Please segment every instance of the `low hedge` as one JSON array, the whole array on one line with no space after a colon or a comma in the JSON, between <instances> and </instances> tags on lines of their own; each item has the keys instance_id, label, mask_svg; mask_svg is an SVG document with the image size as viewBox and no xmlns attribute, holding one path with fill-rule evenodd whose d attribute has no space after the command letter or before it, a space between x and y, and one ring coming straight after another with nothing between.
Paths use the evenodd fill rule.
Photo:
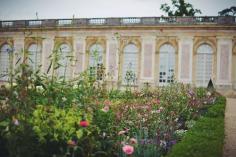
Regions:
<instances>
[{"instance_id":1,"label":"low hedge","mask_svg":"<svg viewBox=\"0 0 236 157\"><path fill-rule=\"evenodd\" d=\"M226 100L224 97L220 96L221 97L218 97L214 105L209 108L207 113L199 119L196 123L194 127L189 130L185 136L182 140L182 141L175 145L167 155L167 157L218 157L222 157L223 152L224 132L224 115Z\"/></svg>"}]
</instances>

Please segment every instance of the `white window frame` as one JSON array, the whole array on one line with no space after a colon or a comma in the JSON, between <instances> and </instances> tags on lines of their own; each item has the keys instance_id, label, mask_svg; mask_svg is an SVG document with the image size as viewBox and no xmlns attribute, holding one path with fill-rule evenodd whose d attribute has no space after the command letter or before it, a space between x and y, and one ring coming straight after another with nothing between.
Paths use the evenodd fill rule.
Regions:
<instances>
[{"instance_id":1,"label":"white window frame","mask_svg":"<svg viewBox=\"0 0 236 157\"><path fill-rule=\"evenodd\" d=\"M42 60L42 48L39 44L35 43L33 43L29 45L28 50L28 64L33 70L34 71L38 70L41 64Z\"/></svg>"},{"instance_id":2,"label":"white window frame","mask_svg":"<svg viewBox=\"0 0 236 157\"><path fill-rule=\"evenodd\" d=\"M139 58L139 50L137 46L135 44L131 43L125 46L123 50L123 57L122 74L122 84L125 85L137 85L138 76ZM127 74L131 79L133 76L133 82L127 82Z\"/></svg>"},{"instance_id":3,"label":"white window frame","mask_svg":"<svg viewBox=\"0 0 236 157\"><path fill-rule=\"evenodd\" d=\"M176 66L175 59L175 48L170 44L165 44L160 47L159 60L159 74L158 83L160 86L164 86L170 83L172 83L174 82L175 66Z\"/></svg>"},{"instance_id":4,"label":"white window frame","mask_svg":"<svg viewBox=\"0 0 236 157\"><path fill-rule=\"evenodd\" d=\"M72 50L71 46L70 45L66 43L63 43L59 45L58 50L58 55L59 59L58 62L60 65L60 66L57 70L57 75L59 78L62 77L66 79L67 81L71 76L71 70L72 70L70 65L72 64L70 62L71 60L69 56L71 56Z\"/></svg>"},{"instance_id":5,"label":"white window frame","mask_svg":"<svg viewBox=\"0 0 236 157\"><path fill-rule=\"evenodd\" d=\"M101 81L102 81L104 76L103 75L104 69L105 71L104 66L104 47L103 49L102 45L96 43L96 44L91 45L89 51L89 66L90 74L93 76L95 76L96 80Z\"/></svg>"},{"instance_id":6,"label":"white window frame","mask_svg":"<svg viewBox=\"0 0 236 157\"><path fill-rule=\"evenodd\" d=\"M0 70L0 80L3 81L8 81L9 77L10 67L11 61L10 57L10 53L14 53L13 52L12 48L10 44L6 43L7 44L3 44L0 49L0 61L1 65Z\"/></svg>"},{"instance_id":7,"label":"white window frame","mask_svg":"<svg viewBox=\"0 0 236 157\"><path fill-rule=\"evenodd\" d=\"M207 86L209 82L210 78L212 78L213 70L213 51L212 47L208 44L202 44L197 48L196 59L195 76L195 83L197 87L207 87ZM199 62L200 59L203 59L202 62ZM208 67L207 65L208 63Z\"/></svg>"}]
</instances>

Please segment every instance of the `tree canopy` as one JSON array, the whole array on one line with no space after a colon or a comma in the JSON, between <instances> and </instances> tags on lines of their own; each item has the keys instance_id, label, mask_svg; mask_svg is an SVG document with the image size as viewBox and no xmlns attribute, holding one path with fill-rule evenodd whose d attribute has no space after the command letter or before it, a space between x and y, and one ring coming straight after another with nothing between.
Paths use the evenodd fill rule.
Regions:
<instances>
[{"instance_id":1,"label":"tree canopy","mask_svg":"<svg viewBox=\"0 0 236 157\"><path fill-rule=\"evenodd\" d=\"M185 0L172 0L172 6L171 6L166 3L162 4L160 8L163 11L169 14L167 15L170 16L196 16L194 15L198 13L201 14L201 10L197 9L194 9L192 4L185 2Z\"/></svg>"},{"instance_id":2,"label":"tree canopy","mask_svg":"<svg viewBox=\"0 0 236 157\"><path fill-rule=\"evenodd\" d=\"M218 12L219 16L235 16L236 14L236 6L232 6L232 7L221 10L223 11Z\"/></svg>"}]
</instances>

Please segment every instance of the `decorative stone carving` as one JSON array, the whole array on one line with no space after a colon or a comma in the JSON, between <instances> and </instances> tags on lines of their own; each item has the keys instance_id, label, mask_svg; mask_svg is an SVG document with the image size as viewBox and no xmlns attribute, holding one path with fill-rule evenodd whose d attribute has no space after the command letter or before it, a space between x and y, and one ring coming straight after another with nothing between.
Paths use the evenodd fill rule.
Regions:
<instances>
[{"instance_id":1,"label":"decorative stone carving","mask_svg":"<svg viewBox=\"0 0 236 157\"><path fill-rule=\"evenodd\" d=\"M60 45L64 43L64 44L68 44L73 52L73 45L72 47L73 43L73 38L71 37L55 37L54 40L54 50L57 50L58 49Z\"/></svg>"},{"instance_id":2,"label":"decorative stone carving","mask_svg":"<svg viewBox=\"0 0 236 157\"><path fill-rule=\"evenodd\" d=\"M142 48L141 44L142 46L141 42L141 38L138 36L122 36L120 39L120 49L122 54L123 52L123 50L125 46L132 43L136 45L139 50L140 53L141 51L141 46Z\"/></svg>"},{"instance_id":3,"label":"decorative stone carving","mask_svg":"<svg viewBox=\"0 0 236 157\"><path fill-rule=\"evenodd\" d=\"M88 36L86 39L86 52L89 53L89 50L91 46L95 44L99 44L103 47L104 51L105 54L106 50L106 38L103 36Z\"/></svg>"},{"instance_id":4,"label":"decorative stone carving","mask_svg":"<svg viewBox=\"0 0 236 157\"><path fill-rule=\"evenodd\" d=\"M159 53L160 47L165 44L169 44L173 46L175 49L176 55L178 52L178 41L177 37L172 37L166 36L168 37L158 37L156 40L156 53L160 54Z\"/></svg>"},{"instance_id":5,"label":"decorative stone carving","mask_svg":"<svg viewBox=\"0 0 236 157\"><path fill-rule=\"evenodd\" d=\"M203 36L199 37L201 36L197 37L195 37L194 40L193 47L193 51L194 55L196 55L198 47L203 44L208 44L212 47L213 51L213 53L216 53L217 47L217 41L216 37L211 37Z\"/></svg>"},{"instance_id":6,"label":"decorative stone carving","mask_svg":"<svg viewBox=\"0 0 236 157\"><path fill-rule=\"evenodd\" d=\"M37 44L41 46L42 48L42 44L43 38L39 37L27 37L26 39L25 37L24 49L27 50L31 44Z\"/></svg>"},{"instance_id":7,"label":"decorative stone carving","mask_svg":"<svg viewBox=\"0 0 236 157\"><path fill-rule=\"evenodd\" d=\"M0 38L0 48L5 44L9 44L12 48L14 43L13 41L13 38L9 38L5 37L7 38Z\"/></svg>"}]
</instances>

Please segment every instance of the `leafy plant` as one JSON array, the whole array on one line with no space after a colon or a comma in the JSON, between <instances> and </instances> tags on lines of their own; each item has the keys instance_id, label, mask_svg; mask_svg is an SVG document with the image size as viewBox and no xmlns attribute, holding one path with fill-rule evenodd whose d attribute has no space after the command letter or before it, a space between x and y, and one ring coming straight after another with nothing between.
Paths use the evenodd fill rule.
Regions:
<instances>
[{"instance_id":1,"label":"leafy plant","mask_svg":"<svg viewBox=\"0 0 236 157\"><path fill-rule=\"evenodd\" d=\"M166 3L161 5L160 9L166 13L169 15L167 16L195 16L195 14L201 14L201 11L198 9L194 9L192 4L185 2L185 0L171 0L172 6L171 6Z\"/></svg>"}]
</instances>

